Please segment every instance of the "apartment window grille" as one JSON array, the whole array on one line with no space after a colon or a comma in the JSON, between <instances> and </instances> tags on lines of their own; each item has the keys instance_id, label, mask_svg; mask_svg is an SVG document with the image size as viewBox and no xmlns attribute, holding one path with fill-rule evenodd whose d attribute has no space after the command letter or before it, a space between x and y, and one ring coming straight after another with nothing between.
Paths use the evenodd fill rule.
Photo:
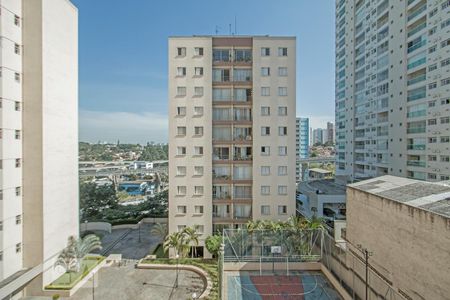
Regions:
<instances>
[{"instance_id":1,"label":"apartment window grille","mask_svg":"<svg viewBox=\"0 0 450 300\"><path fill-rule=\"evenodd\" d=\"M270 96L270 87L261 87L261 96Z\"/></svg>"},{"instance_id":2,"label":"apartment window grille","mask_svg":"<svg viewBox=\"0 0 450 300\"><path fill-rule=\"evenodd\" d=\"M261 135L264 136L269 136L270 134L270 127L261 127Z\"/></svg>"},{"instance_id":3,"label":"apartment window grille","mask_svg":"<svg viewBox=\"0 0 450 300\"><path fill-rule=\"evenodd\" d=\"M194 195L203 195L204 191L204 187L202 186L195 186L194 189Z\"/></svg>"},{"instance_id":4,"label":"apartment window grille","mask_svg":"<svg viewBox=\"0 0 450 300\"><path fill-rule=\"evenodd\" d=\"M194 71L194 75L197 76L203 76L204 72L203 74L203 67L195 67Z\"/></svg>"},{"instance_id":5,"label":"apartment window grille","mask_svg":"<svg viewBox=\"0 0 450 300\"><path fill-rule=\"evenodd\" d=\"M178 126L177 129L177 136L185 136L186 134L186 127L184 126Z\"/></svg>"},{"instance_id":6,"label":"apartment window grille","mask_svg":"<svg viewBox=\"0 0 450 300\"><path fill-rule=\"evenodd\" d=\"M177 147L177 155L186 155L186 147Z\"/></svg>"},{"instance_id":7,"label":"apartment window grille","mask_svg":"<svg viewBox=\"0 0 450 300\"><path fill-rule=\"evenodd\" d=\"M196 136L203 136L203 127L201 126L197 126L195 127L194 128L194 132Z\"/></svg>"},{"instance_id":8,"label":"apartment window grille","mask_svg":"<svg viewBox=\"0 0 450 300\"><path fill-rule=\"evenodd\" d=\"M177 75L178 77L182 77L186 76L186 67L178 67L177 70Z\"/></svg>"},{"instance_id":9,"label":"apartment window grille","mask_svg":"<svg viewBox=\"0 0 450 300\"><path fill-rule=\"evenodd\" d=\"M186 56L186 48L184 47L178 47L177 50L177 56L183 57Z\"/></svg>"},{"instance_id":10,"label":"apartment window grille","mask_svg":"<svg viewBox=\"0 0 450 300\"><path fill-rule=\"evenodd\" d=\"M281 176L286 176L288 172L287 166L279 166L278 169L278 175Z\"/></svg>"},{"instance_id":11,"label":"apartment window grille","mask_svg":"<svg viewBox=\"0 0 450 300\"><path fill-rule=\"evenodd\" d=\"M270 68L268 67L262 67L261 70L261 76L270 76Z\"/></svg>"},{"instance_id":12,"label":"apartment window grille","mask_svg":"<svg viewBox=\"0 0 450 300\"><path fill-rule=\"evenodd\" d=\"M177 96L186 96L186 87L177 87Z\"/></svg>"},{"instance_id":13,"label":"apartment window grille","mask_svg":"<svg viewBox=\"0 0 450 300\"><path fill-rule=\"evenodd\" d=\"M270 107L266 106L262 106L261 109L261 115L264 116L270 116Z\"/></svg>"},{"instance_id":14,"label":"apartment window grille","mask_svg":"<svg viewBox=\"0 0 450 300\"><path fill-rule=\"evenodd\" d=\"M194 95L198 97L199 97L203 96L204 90L204 88L202 87L194 87Z\"/></svg>"},{"instance_id":15,"label":"apartment window grille","mask_svg":"<svg viewBox=\"0 0 450 300\"><path fill-rule=\"evenodd\" d=\"M186 167L184 166L177 166L177 176L185 176L186 174Z\"/></svg>"},{"instance_id":16,"label":"apartment window grille","mask_svg":"<svg viewBox=\"0 0 450 300\"><path fill-rule=\"evenodd\" d=\"M440 123L443 124L449 124L450 122L450 117L441 117L440 119Z\"/></svg>"},{"instance_id":17,"label":"apartment window grille","mask_svg":"<svg viewBox=\"0 0 450 300\"><path fill-rule=\"evenodd\" d=\"M268 48L264 47L266 48L261 48L261 56L270 56L270 48Z\"/></svg>"},{"instance_id":18,"label":"apartment window grille","mask_svg":"<svg viewBox=\"0 0 450 300\"><path fill-rule=\"evenodd\" d=\"M278 207L278 213L279 215L283 215L287 214L287 206L283 205L279 206Z\"/></svg>"},{"instance_id":19,"label":"apartment window grille","mask_svg":"<svg viewBox=\"0 0 450 300\"><path fill-rule=\"evenodd\" d=\"M266 176L270 175L270 166L261 166L261 176Z\"/></svg>"},{"instance_id":20,"label":"apartment window grille","mask_svg":"<svg viewBox=\"0 0 450 300\"><path fill-rule=\"evenodd\" d=\"M270 195L270 186L261 186L261 195Z\"/></svg>"},{"instance_id":21,"label":"apartment window grille","mask_svg":"<svg viewBox=\"0 0 450 300\"><path fill-rule=\"evenodd\" d=\"M279 156L286 156L287 154L287 147L285 146L279 146L278 148L278 152Z\"/></svg>"},{"instance_id":22,"label":"apartment window grille","mask_svg":"<svg viewBox=\"0 0 450 300\"><path fill-rule=\"evenodd\" d=\"M283 106L279 106L281 107L278 107L278 115L281 116L287 116L287 107Z\"/></svg>"},{"instance_id":23,"label":"apartment window grille","mask_svg":"<svg viewBox=\"0 0 450 300\"><path fill-rule=\"evenodd\" d=\"M184 107L177 107L177 116L185 116L186 114L186 107L182 106Z\"/></svg>"},{"instance_id":24,"label":"apartment window grille","mask_svg":"<svg viewBox=\"0 0 450 300\"><path fill-rule=\"evenodd\" d=\"M177 213L180 214L186 214L187 210L187 207L185 206L177 206Z\"/></svg>"},{"instance_id":25,"label":"apartment window grille","mask_svg":"<svg viewBox=\"0 0 450 300\"><path fill-rule=\"evenodd\" d=\"M262 205L261 208L261 215L270 215L270 206L268 205Z\"/></svg>"},{"instance_id":26,"label":"apartment window grille","mask_svg":"<svg viewBox=\"0 0 450 300\"><path fill-rule=\"evenodd\" d=\"M177 195L182 196L186 195L186 186L177 186Z\"/></svg>"},{"instance_id":27,"label":"apartment window grille","mask_svg":"<svg viewBox=\"0 0 450 300\"><path fill-rule=\"evenodd\" d=\"M203 55L204 51L204 48L200 47L195 47L194 50L195 56L203 56L204 54Z\"/></svg>"},{"instance_id":28,"label":"apartment window grille","mask_svg":"<svg viewBox=\"0 0 450 300\"><path fill-rule=\"evenodd\" d=\"M288 72L287 67L279 67L278 70L278 75L282 77L287 76L288 74Z\"/></svg>"},{"instance_id":29,"label":"apartment window grille","mask_svg":"<svg viewBox=\"0 0 450 300\"><path fill-rule=\"evenodd\" d=\"M279 87L278 90L278 96L287 96L288 92L287 91L287 87Z\"/></svg>"},{"instance_id":30,"label":"apartment window grille","mask_svg":"<svg viewBox=\"0 0 450 300\"><path fill-rule=\"evenodd\" d=\"M194 169L194 175L197 176L202 176L204 172L204 168L201 166L195 166Z\"/></svg>"},{"instance_id":31,"label":"apartment window grille","mask_svg":"<svg viewBox=\"0 0 450 300\"><path fill-rule=\"evenodd\" d=\"M278 47L278 56L287 56L288 54L288 48L284 47L280 47L279 49Z\"/></svg>"},{"instance_id":32,"label":"apartment window grille","mask_svg":"<svg viewBox=\"0 0 450 300\"><path fill-rule=\"evenodd\" d=\"M202 116L203 114L203 107L199 106L195 106L197 107L194 107L194 116Z\"/></svg>"}]
</instances>

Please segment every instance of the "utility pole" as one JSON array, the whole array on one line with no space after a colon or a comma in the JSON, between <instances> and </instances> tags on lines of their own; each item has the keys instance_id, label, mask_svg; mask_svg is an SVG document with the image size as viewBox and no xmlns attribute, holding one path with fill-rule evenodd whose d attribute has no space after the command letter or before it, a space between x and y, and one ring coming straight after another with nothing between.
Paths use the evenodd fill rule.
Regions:
<instances>
[{"instance_id":1,"label":"utility pole","mask_svg":"<svg viewBox=\"0 0 450 300\"><path fill-rule=\"evenodd\" d=\"M361 244L358 244L357 247L363 254L364 255L365 265L365 300L369 300L368 289L369 285L368 284L368 280L369 262L369 256L373 256L373 252L369 251L367 248L363 248Z\"/></svg>"}]
</instances>

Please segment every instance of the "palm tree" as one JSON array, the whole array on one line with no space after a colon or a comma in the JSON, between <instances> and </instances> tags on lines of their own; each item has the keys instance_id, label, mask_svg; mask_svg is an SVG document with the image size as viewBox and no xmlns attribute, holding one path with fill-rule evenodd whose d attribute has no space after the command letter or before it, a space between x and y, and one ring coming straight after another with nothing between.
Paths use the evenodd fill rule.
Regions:
<instances>
[{"instance_id":1,"label":"palm tree","mask_svg":"<svg viewBox=\"0 0 450 300\"><path fill-rule=\"evenodd\" d=\"M166 236L165 240L163 245L164 251L168 251L171 247L172 248L176 251L176 254L181 256L182 257L186 254L189 249L189 246L187 242L185 233L182 231L178 232L174 232L171 234Z\"/></svg>"},{"instance_id":2,"label":"palm tree","mask_svg":"<svg viewBox=\"0 0 450 300\"><path fill-rule=\"evenodd\" d=\"M162 223L158 223L152 227L151 231L150 231L152 235L158 236L162 239L164 239L167 235L167 224Z\"/></svg>"},{"instance_id":3,"label":"palm tree","mask_svg":"<svg viewBox=\"0 0 450 300\"><path fill-rule=\"evenodd\" d=\"M69 274L69 280L68 284L70 284L71 280L71 276L73 272L77 272L78 270L78 259L75 252L73 248L69 247L66 247L66 248L62 250L57 259L55 263L55 267L60 266L64 268L67 274L68 272Z\"/></svg>"},{"instance_id":4,"label":"palm tree","mask_svg":"<svg viewBox=\"0 0 450 300\"><path fill-rule=\"evenodd\" d=\"M100 250L102 249L101 242L99 237L93 234L89 234L85 236L85 237L77 239L73 236L69 238L69 243L73 243L75 247L76 254L78 259L80 260L86 256L89 253L95 250Z\"/></svg>"},{"instance_id":5,"label":"palm tree","mask_svg":"<svg viewBox=\"0 0 450 300\"><path fill-rule=\"evenodd\" d=\"M196 230L197 226L195 225L192 227L187 227L183 229L182 233L184 236L187 244L189 247L192 241L194 245L192 248L191 254L191 258L195 257L194 256L194 252L196 252L196 245L197 247L199 243L198 234Z\"/></svg>"}]
</instances>

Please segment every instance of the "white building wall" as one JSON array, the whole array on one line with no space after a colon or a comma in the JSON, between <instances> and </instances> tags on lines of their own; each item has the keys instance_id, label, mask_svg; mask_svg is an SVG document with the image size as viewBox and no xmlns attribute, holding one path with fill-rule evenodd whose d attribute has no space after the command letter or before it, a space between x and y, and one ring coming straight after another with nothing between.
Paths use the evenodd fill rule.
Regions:
<instances>
[{"instance_id":1,"label":"white building wall","mask_svg":"<svg viewBox=\"0 0 450 300\"><path fill-rule=\"evenodd\" d=\"M22 73L22 8L21 1L5 0L0 2L1 13L0 18L0 103L0 161L1 165L0 172L0 220L1 224L0 237L0 281L22 269L22 167L23 163L22 148L22 112L23 108L22 99L22 84L23 80ZM18 137L15 136L18 130Z\"/></svg>"}]
</instances>

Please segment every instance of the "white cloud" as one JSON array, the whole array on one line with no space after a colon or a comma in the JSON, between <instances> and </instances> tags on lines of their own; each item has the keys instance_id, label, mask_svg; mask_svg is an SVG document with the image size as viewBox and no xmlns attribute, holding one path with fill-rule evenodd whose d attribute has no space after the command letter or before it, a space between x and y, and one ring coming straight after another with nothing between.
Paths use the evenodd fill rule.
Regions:
<instances>
[{"instance_id":1,"label":"white cloud","mask_svg":"<svg viewBox=\"0 0 450 300\"><path fill-rule=\"evenodd\" d=\"M159 113L149 112L141 112L137 113L131 112L116 112L98 111L80 110L79 121L79 137L80 141L86 141L93 142L102 141L115 142L119 139L122 142L145 143L149 141L160 142L167 142L168 138L168 120L167 115Z\"/></svg>"}]
</instances>

